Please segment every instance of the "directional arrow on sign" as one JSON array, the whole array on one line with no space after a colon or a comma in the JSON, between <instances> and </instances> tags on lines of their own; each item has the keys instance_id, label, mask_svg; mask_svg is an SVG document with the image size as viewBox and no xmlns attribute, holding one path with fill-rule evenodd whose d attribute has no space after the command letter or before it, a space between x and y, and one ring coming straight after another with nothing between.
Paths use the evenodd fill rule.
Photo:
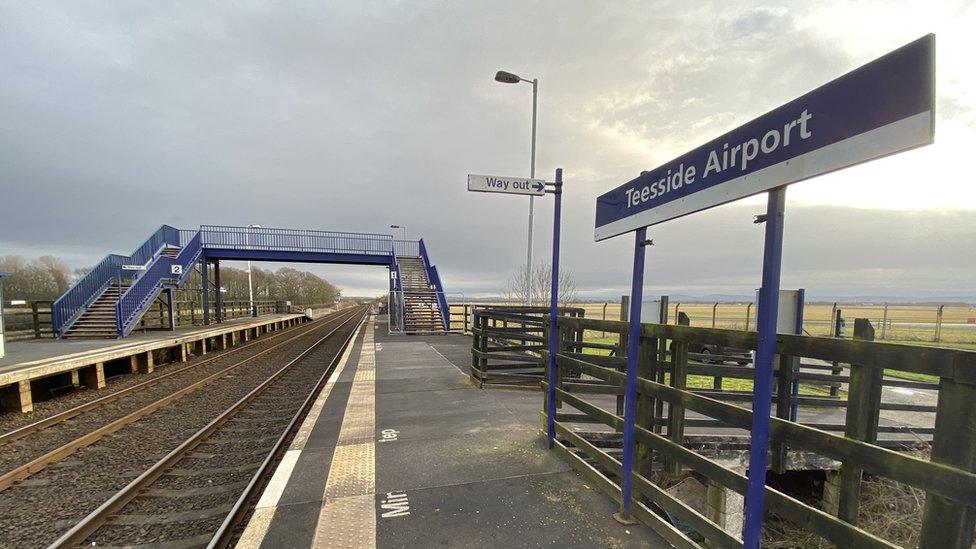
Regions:
<instances>
[{"instance_id":1,"label":"directional arrow on sign","mask_svg":"<svg viewBox=\"0 0 976 549\"><path fill-rule=\"evenodd\" d=\"M545 181L540 179L535 179L501 176L468 174L468 190L475 192L497 193L542 196L545 194Z\"/></svg>"}]
</instances>

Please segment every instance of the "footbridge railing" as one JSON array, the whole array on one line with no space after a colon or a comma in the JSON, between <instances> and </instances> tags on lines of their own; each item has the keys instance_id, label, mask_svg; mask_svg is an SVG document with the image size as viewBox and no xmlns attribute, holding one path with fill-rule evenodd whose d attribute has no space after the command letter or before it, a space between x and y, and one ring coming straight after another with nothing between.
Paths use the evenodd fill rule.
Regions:
<instances>
[{"instance_id":1,"label":"footbridge railing","mask_svg":"<svg viewBox=\"0 0 976 549\"><path fill-rule=\"evenodd\" d=\"M445 332L450 330L450 314L448 301L436 266L431 264L423 239L418 242L418 251L422 259L428 280L437 296L438 306Z\"/></svg>"},{"instance_id":2,"label":"footbridge railing","mask_svg":"<svg viewBox=\"0 0 976 549\"><path fill-rule=\"evenodd\" d=\"M202 236L201 243L204 248L215 248L239 250L292 251L307 252L342 253L374 255L391 255L394 249L393 236L380 234L270 228L204 225L199 229Z\"/></svg>"},{"instance_id":3,"label":"footbridge railing","mask_svg":"<svg viewBox=\"0 0 976 549\"><path fill-rule=\"evenodd\" d=\"M393 240L393 246L394 252L397 256L404 257L421 257L421 251L422 241L404 240Z\"/></svg>"},{"instance_id":4,"label":"footbridge railing","mask_svg":"<svg viewBox=\"0 0 976 549\"><path fill-rule=\"evenodd\" d=\"M98 297L110 283L120 284L126 276L138 274L140 271L123 271L123 265L135 265L146 266L160 249L168 245L180 246L181 231L168 225L163 225L148 238L129 256L109 254L84 275L72 284L67 291L57 299L52 307L52 324L56 335L61 336L91 302Z\"/></svg>"},{"instance_id":5,"label":"footbridge railing","mask_svg":"<svg viewBox=\"0 0 976 549\"><path fill-rule=\"evenodd\" d=\"M821 505L809 503L766 485L767 523L787 524L842 547L894 547L917 542L921 548L970 547L974 531L973 504L976 499L976 423L972 420L976 398L976 352L874 342L870 322L859 318L855 326L857 340L788 335L778 335L776 351L780 358L775 376L779 388L772 425L771 465L775 472L801 467L803 462L830 463L840 472L828 474ZM621 478L630 476L635 493L635 514L678 547L697 547L703 539L709 546L741 547L741 521L730 520L746 491L745 454L753 414L749 408L692 390L693 385L708 388L710 381L699 378L708 368L694 365L689 348L704 344L744 350L756 349L757 335L753 332L643 323L640 333L633 471L622 471L621 434L625 419L618 406L624 392L626 361L571 335L586 330L627 335L628 322L559 317L560 344L558 349L555 428L558 436L554 449L619 502ZM843 405L832 407L843 432L830 432L826 426L788 420L796 360L844 364L847 371ZM924 491L924 508L915 539L889 539L860 515L862 474L867 473ZM918 396L915 408L888 406L902 415L881 417L886 371L937 380L936 391ZM666 489L690 471L707 481L708 496L703 508L675 497ZM745 443L739 459L704 442L703 429ZM736 374L735 367L715 365L712 374ZM485 328L478 324L475 338L484 336Z\"/></svg>"},{"instance_id":6,"label":"footbridge railing","mask_svg":"<svg viewBox=\"0 0 976 549\"><path fill-rule=\"evenodd\" d=\"M198 232L183 248L175 258L159 256L152 264L121 296L116 305L116 320L119 336L124 337L133 329L149 306L166 286L177 287L189 276L201 255L201 236ZM172 269L177 265L179 269Z\"/></svg>"}]
</instances>

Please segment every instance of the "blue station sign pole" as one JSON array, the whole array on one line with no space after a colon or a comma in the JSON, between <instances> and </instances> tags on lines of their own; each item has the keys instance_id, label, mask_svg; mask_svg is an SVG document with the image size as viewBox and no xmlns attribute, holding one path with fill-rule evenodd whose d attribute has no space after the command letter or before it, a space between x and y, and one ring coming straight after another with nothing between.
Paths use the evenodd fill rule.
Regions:
<instances>
[{"instance_id":1,"label":"blue station sign pole","mask_svg":"<svg viewBox=\"0 0 976 549\"><path fill-rule=\"evenodd\" d=\"M764 511L765 482L770 434L770 421L773 375L773 363L775 358L785 206L785 186L769 191L766 211L762 282L759 293L757 319L758 343L755 362L753 407L744 529L744 548L759 549Z\"/></svg>"},{"instance_id":2,"label":"blue station sign pole","mask_svg":"<svg viewBox=\"0 0 976 549\"><path fill-rule=\"evenodd\" d=\"M556 169L554 187L551 191L555 198L553 220L552 254L551 269L550 323L548 347L548 361L546 412L547 420L547 448L552 448L554 444L555 432L557 369L557 356L559 345L558 316L558 305L560 238L562 185L562 168Z\"/></svg>"},{"instance_id":3,"label":"blue station sign pole","mask_svg":"<svg viewBox=\"0 0 976 549\"><path fill-rule=\"evenodd\" d=\"M635 443L634 427L636 419L639 341L641 329L641 308L643 289L645 264L646 228L641 227L635 231L634 254L630 306L624 409L623 446L621 481L621 500L620 511L614 518L625 524L633 523L632 513L633 497L633 466Z\"/></svg>"}]
</instances>

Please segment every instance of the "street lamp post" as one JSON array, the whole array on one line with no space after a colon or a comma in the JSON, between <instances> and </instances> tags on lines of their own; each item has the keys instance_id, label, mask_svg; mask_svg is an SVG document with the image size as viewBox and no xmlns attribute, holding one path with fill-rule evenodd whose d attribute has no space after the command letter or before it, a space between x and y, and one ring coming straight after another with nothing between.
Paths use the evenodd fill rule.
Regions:
<instances>
[{"instance_id":1,"label":"street lamp post","mask_svg":"<svg viewBox=\"0 0 976 549\"><path fill-rule=\"evenodd\" d=\"M495 76L495 80L502 83L515 84L522 82L531 83L533 92L532 110L530 178L535 178L536 138L537 114L538 78L530 80L522 78L515 74L504 71L498 71ZM534 222L534 196L529 195L529 202L526 275L526 306L532 306L532 266Z\"/></svg>"},{"instance_id":2,"label":"street lamp post","mask_svg":"<svg viewBox=\"0 0 976 549\"><path fill-rule=\"evenodd\" d=\"M391 230L392 229L400 229L403 231L402 238L403 241L406 241L406 234L407 236L406 229L408 229L404 226L396 225L390 225Z\"/></svg>"},{"instance_id":3,"label":"street lamp post","mask_svg":"<svg viewBox=\"0 0 976 549\"><path fill-rule=\"evenodd\" d=\"M248 259L247 264L248 283L249 291L249 307L252 317L257 317L254 301L251 267L251 261ZM261 228L261 226L256 224L248 225L248 231L245 232L245 242L248 249L250 248L249 237L250 229L255 228Z\"/></svg>"}]
</instances>

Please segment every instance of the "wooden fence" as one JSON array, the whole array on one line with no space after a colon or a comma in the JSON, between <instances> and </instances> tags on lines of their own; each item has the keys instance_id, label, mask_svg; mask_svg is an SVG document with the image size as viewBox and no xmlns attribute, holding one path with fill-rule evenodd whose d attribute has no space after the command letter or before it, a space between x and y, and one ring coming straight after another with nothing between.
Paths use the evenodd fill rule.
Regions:
<instances>
[{"instance_id":1,"label":"wooden fence","mask_svg":"<svg viewBox=\"0 0 976 549\"><path fill-rule=\"evenodd\" d=\"M29 306L4 308L3 312L5 321L5 337L7 341L47 338L54 338L51 311L52 301L43 300L30 302Z\"/></svg>"},{"instance_id":2,"label":"wooden fence","mask_svg":"<svg viewBox=\"0 0 976 549\"><path fill-rule=\"evenodd\" d=\"M472 381L481 387L488 383L537 387L545 372L542 355L546 345L544 321L550 308L544 307L479 306L473 310L473 324L472 363L470 373ZM567 318L583 317L584 311L579 308L560 308L559 313ZM576 331L569 335L582 343L582 331Z\"/></svg>"},{"instance_id":3,"label":"wooden fence","mask_svg":"<svg viewBox=\"0 0 976 549\"><path fill-rule=\"evenodd\" d=\"M771 418L771 468L784 471L789 455L801 452L840 464L835 511L825 510L766 486L767 513L790 522L841 547L898 547L858 526L862 474L866 472L915 487L926 493L919 546L929 548L970 548L976 519L976 375L976 352L873 342L873 328L865 318L856 320L857 340L788 335L777 336L776 417ZM698 547L691 529L713 547L742 547L741 532L723 522L721 512L704 514L671 495L655 481L692 471L731 494L745 494L747 480L743 470L713 458L685 432L686 427L717 426L744 434L750 430L752 411L728 401L730 392L689 391L688 380L692 372L741 377L752 370L712 364L695 364L688 347L705 344L740 349L756 349L757 335L752 332L645 323L641 329L633 485L640 502L634 512L678 547ZM624 420L618 405L625 381L624 362L620 357L591 355L591 345L563 335L557 357L557 440L555 450L614 498L620 499L621 451L619 442ZM879 441L879 434L898 431L878 421L882 408L933 414L930 460L899 451ZM882 386L906 383L884 378L885 368L938 377L938 384L923 384L926 389L937 388L937 406L883 404ZM793 403L833 405L843 420L831 425L798 423L789 419ZM560 332L590 330L627 334L627 322L568 317L559 319ZM795 396L792 390L794 380L823 383L844 382L847 398ZM846 376L803 371L802 363L850 365ZM917 437L909 437L896 446L912 446ZM681 522L680 530L666 516Z\"/></svg>"}]
</instances>

